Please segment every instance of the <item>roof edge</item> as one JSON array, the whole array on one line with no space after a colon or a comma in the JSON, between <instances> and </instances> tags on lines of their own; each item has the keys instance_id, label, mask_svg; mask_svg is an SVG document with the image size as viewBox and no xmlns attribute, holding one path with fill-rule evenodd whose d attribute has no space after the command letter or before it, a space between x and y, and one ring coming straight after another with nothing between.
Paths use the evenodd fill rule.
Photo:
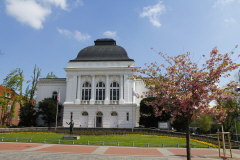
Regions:
<instances>
[{"instance_id":1,"label":"roof edge","mask_svg":"<svg viewBox=\"0 0 240 160\"><path fill-rule=\"evenodd\" d=\"M92 62L90 61L95 62L108 61L123 61L121 62L127 61L131 61L136 62L132 59L120 60L84 60L74 59L69 61L70 62Z\"/></svg>"}]
</instances>

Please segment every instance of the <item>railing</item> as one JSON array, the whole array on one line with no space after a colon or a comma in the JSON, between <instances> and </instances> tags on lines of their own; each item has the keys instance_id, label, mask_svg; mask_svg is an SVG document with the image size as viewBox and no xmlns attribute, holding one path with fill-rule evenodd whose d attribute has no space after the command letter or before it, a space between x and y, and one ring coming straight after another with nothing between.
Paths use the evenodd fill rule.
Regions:
<instances>
[{"instance_id":1,"label":"railing","mask_svg":"<svg viewBox=\"0 0 240 160\"><path fill-rule=\"evenodd\" d=\"M90 101L88 100L83 100L82 99L81 104L90 104Z\"/></svg>"},{"instance_id":2,"label":"railing","mask_svg":"<svg viewBox=\"0 0 240 160\"><path fill-rule=\"evenodd\" d=\"M119 100L110 100L110 104L119 104Z\"/></svg>"},{"instance_id":3,"label":"railing","mask_svg":"<svg viewBox=\"0 0 240 160\"><path fill-rule=\"evenodd\" d=\"M104 104L104 100L97 100L96 99L95 104Z\"/></svg>"},{"instance_id":4,"label":"railing","mask_svg":"<svg viewBox=\"0 0 240 160\"><path fill-rule=\"evenodd\" d=\"M119 104L119 100L110 100L110 101L109 105L110 104L118 105ZM95 100L95 104L104 104L104 100ZM81 104L90 104L90 101L88 100L81 100Z\"/></svg>"},{"instance_id":5,"label":"railing","mask_svg":"<svg viewBox=\"0 0 240 160\"><path fill-rule=\"evenodd\" d=\"M187 146L183 144L169 144L165 143L159 144L141 143L129 142L130 143L122 142L114 142L96 141L91 141L73 140L69 140L57 139L53 140L45 139L41 139L23 138L12 138L0 137L0 142L20 142L31 143L35 143L54 144L70 144L85 145L89 145L114 146L120 146L139 147L171 147L184 148ZM197 145L191 144L191 148L212 148L212 146L208 145Z\"/></svg>"}]
</instances>

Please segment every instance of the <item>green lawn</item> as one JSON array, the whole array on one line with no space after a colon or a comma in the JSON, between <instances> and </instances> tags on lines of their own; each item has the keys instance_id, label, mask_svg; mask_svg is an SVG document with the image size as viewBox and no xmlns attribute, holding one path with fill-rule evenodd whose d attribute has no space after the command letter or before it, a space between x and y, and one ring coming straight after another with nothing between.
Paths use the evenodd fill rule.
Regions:
<instances>
[{"instance_id":1,"label":"green lawn","mask_svg":"<svg viewBox=\"0 0 240 160\"><path fill-rule=\"evenodd\" d=\"M49 132L50 133L42 132L22 132L20 133L0 133L0 139L1 141L4 136L3 141L9 141L30 142L50 143L77 144L103 145L115 146L119 145L120 146L128 146L149 147L185 147L185 139L183 138L171 137L162 136L150 135L117 135L95 136L80 136L80 140L71 141L63 140L62 137L67 135L62 134L58 134ZM199 147L204 148L208 147L208 144L204 144L204 142L200 142L192 140L191 143L194 147Z\"/></svg>"}]
</instances>

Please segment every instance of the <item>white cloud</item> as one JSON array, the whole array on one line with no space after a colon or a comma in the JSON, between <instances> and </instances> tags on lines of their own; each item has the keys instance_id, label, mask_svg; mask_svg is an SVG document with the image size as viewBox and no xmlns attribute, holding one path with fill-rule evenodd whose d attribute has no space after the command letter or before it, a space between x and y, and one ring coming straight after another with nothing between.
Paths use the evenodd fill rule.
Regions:
<instances>
[{"instance_id":1,"label":"white cloud","mask_svg":"<svg viewBox=\"0 0 240 160\"><path fill-rule=\"evenodd\" d=\"M44 2L49 4L50 5L56 5L54 6L59 7L64 10L67 10L67 1L65 0L41 0Z\"/></svg>"},{"instance_id":2,"label":"white cloud","mask_svg":"<svg viewBox=\"0 0 240 160\"><path fill-rule=\"evenodd\" d=\"M115 31L106 31L102 34L105 36L115 38L117 37L117 32Z\"/></svg>"},{"instance_id":3,"label":"white cloud","mask_svg":"<svg viewBox=\"0 0 240 160\"><path fill-rule=\"evenodd\" d=\"M145 18L143 17L147 17L149 19L153 26L160 27L161 25L159 18L161 14L165 12L166 10L165 4L164 6L160 0L157 4L151 6L147 6L143 8L143 12L140 15L140 17Z\"/></svg>"},{"instance_id":4,"label":"white cloud","mask_svg":"<svg viewBox=\"0 0 240 160\"><path fill-rule=\"evenodd\" d=\"M232 17L224 19L224 22L228 24L232 24L236 23L236 19L235 19Z\"/></svg>"},{"instance_id":5,"label":"white cloud","mask_svg":"<svg viewBox=\"0 0 240 160\"><path fill-rule=\"evenodd\" d=\"M77 40L80 41L86 41L90 39L91 37L90 35L82 33L79 31L78 30L74 31L69 31L71 30L57 28L57 31L61 34L68 37L68 38L72 38Z\"/></svg>"},{"instance_id":6,"label":"white cloud","mask_svg":"<svg viewBox=\"0 0 240 160\"><path fill-rule=\"evenodd\" d=\"M34 0L6 0L6 12L10 15L17 19L18 21L22 23L30 26L36 29L39 29L43 28L43 23L48 15L51 14L51 10L48 8L46 8L39 4Z\"/></svg>"},{"instance_id":7,"label":"white cloud","mask_svg":"<svg viewBox=\"0 0 240 160\"><path fill-rule=\"evenodd\" d=\"M216 0L213 6L215 8L219 6L224 6L232 4L238 2L240 2L240 0Z\"/></svg>"},{"instance_id":8,"label":"white cloud","mask_svg":"<svg viewBox=\"0 0 240 160\"><path fill-rule=\"evenodd\" d=\"M67 0L5 0L6 13L13 17L18 21L29 26L34 28L35 29L39 29L43 28L43 24L48 16L52 13L52 7L54 6L63 10L68 10L68 7ZM80 4L81 0L75 0L70 3L76 3Z\"/></svg>"},{"instance_id":9,"label":"white cloud","mask_svg":"<svg viewBox=\"0 0 240 160\"><path fill-rule=\"evenodd\" d=\"M79 6L83 6L84 4L85 3L81 0L75 0L74 5L75 7Z\"/></svg>"}]
</instances>

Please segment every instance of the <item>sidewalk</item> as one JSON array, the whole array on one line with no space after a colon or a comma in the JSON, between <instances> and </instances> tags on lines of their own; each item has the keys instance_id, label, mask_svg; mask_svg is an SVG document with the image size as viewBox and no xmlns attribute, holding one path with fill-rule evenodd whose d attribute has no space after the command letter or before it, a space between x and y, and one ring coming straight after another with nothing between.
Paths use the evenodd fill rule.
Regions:
<instances>
[{"instance_id":1,"label":"sidewalk","mask_svg":"<svg viewBox=\"0 0 240 160\"><path fill-rule=\"evenodd\" d=\"M153 160L157 159L160 160L186 160L186 150L183 148L148 148L126 147L100 146L71 145L48 144L26 143L22 143L0 142L0 159L3 160L20 160L43 160L47 159L56 160L73 160L77 159L86 160L106 160L110 159L117 160ZM195 148L191 150L192 156L192 160L219 160L218 153L218 149L197 149ZM240 160L240 150L232 150L233 156L232 160Z\"/></svg>"}]
</instances>

